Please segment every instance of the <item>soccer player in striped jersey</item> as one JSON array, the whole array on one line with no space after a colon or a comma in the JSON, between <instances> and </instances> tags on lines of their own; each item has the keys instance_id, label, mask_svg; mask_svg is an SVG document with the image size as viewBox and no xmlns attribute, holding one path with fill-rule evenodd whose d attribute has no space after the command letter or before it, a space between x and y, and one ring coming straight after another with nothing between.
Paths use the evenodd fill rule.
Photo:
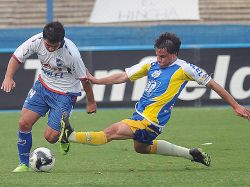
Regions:
<instances>
[{"instance_id":1,"label":"soccer player in striped jersey","mask_svg":"<svg viewBox=\"0 0 250 187\"><path fill-rule=\"evenodd\" d=\"M187 148L176 145L164 140L157 140L156 138L163 130L171 116L172 109L179 95L188 81L195 81L210 88L219 94L233 109L236 115L250 119L250 113L248 109L238 104L228 92L218 84L204 71L195 65L187 62L178 58L178 53L181 45L181 41L175 34L167 32L159 36L154 45L157 58L156 61L141 62L129 68L126 68L124 72L115 74L110 76L98 79L94 78L90 73L87 78L94 84L116 84L123 83L127 81L134 81L147 75L147 85L141 98L135 106L135 111L132 117L113 124L102 131L98 132L76 132L71 128L67 117L64 117L64 128L62 131L60 142L74 142L95 145L101 145L115 140L134 139L134 148L136 152L144 154L157 154L161 155L182 157L209 166L211 161L210 157L200 149L196 148Z\"/></svg>"},{"instance_id":2,"label":"soccer player in striped jersey","mask_svg":"<svg viewBox=\"0 0 250 187\"><path fill-rule=\"evenodd\" d=\"M91 85L87 78L86 68L83 62L80 54L76 46L72 41L65 37L65 31L63 25L59 22L50 22L44 26L43 32L33 36L18 47L12 56L9 62L4 80L0 88L6 92L10 92L16 85L13 79L14 74L17 70L25 61L29 57L33 54L37 54L38 58L41 63L41 74L29 92L22 109L19 121L18 140L18 149L20 164L13 172L22 172L29 171L29 156L32 145L32 127L40 117L45 116L48 111L48 120L44 135L45 139L52 144L57 142L61 131L61 122L62 116L65 112L69 116L75 104L77 97L81 95L81 84L82 84L87 96L87 112L92 113L96 111L96 104ZM68 149L67 144L61 144L61 148L63 153Z\"/></svg>"}]
</instances>

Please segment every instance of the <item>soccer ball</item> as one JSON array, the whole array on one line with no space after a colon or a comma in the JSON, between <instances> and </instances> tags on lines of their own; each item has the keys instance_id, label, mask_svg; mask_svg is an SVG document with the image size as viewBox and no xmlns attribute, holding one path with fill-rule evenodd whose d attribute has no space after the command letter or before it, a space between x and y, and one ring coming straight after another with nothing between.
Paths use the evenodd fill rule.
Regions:
<instances>
[{"instance_id":1,"label":"soccer ball","mask_svg":"<svg viewBox=\"0 0 250 187\"><path fill-rule=\"evenodd\" d=\"M31 168L35 171L40 172L40 171L47 172L51 170L55 164L55 158L50 149L43 147L38 147L40 148L36 148L30 155L29 162Z\"/></svg>"}]
</instances>

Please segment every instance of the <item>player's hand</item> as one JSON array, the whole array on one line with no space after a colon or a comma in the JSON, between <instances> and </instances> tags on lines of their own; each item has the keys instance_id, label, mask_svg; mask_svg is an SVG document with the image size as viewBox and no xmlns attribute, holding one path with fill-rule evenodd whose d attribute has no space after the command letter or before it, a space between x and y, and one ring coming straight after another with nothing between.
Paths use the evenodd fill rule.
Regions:
<instances>
[{"instance_id":1,"label":"player's hand","mask_svg":"<svg viewBox=\"0 0 250 187\"><path fill-rule=\"evenodd\" d=\"M96 102L89 102L88 104L87 102L86 110L88 114L95 114L96 112L97 106Z\"/></svg>"},{"instance_id":2,"label":"player's hand","mask_svg":"<svg viewBox=\"0 0 250 187\"><path fill-rule=\"evenodd\" d=\"M6 92L8 93L9 92L13 89L15 88L16 84L14 80L9 78L5 78L1 86L1 89Z\"/></svg>"},{"instance_id":3,"label":"player's hand","mask_svg":"<svg viewBox=\"0 0 250 187\"><path fill-rule=\"evenodd\" d=\"M87 69L87 78L90 82L94 84L95 82L96 84L96 78L91 74L90 73Z\"/></svg>"},{"instance_id":4,"label":"player's hand","mask_svg":"<svg viewBox=\"0 0 250 187\"><path fill-rule=\"evenodd\" d=\"M248 109L241 105L238 105L235 109L234 107L234 111L236 114L238 116L248 119L249 122L250 118L250 111Z\"/></svg>"}]
</instances>

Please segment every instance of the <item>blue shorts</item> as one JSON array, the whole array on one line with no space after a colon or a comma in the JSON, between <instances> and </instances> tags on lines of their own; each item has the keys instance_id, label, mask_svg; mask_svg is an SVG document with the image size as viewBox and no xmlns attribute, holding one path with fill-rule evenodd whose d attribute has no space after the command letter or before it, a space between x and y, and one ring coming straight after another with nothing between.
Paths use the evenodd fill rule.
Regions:
<instances>
[{"instance_id":1,"label":"blue shorts","mask_svg":"<svg viewBox=\"0 0 250 187\"><path fill-rule=\"evenodd\" d=\"M64 95L55 93L47 89L38 81L37 80L29 92L25 101L23 105L23 107L37 113L41 116L45 116L48 111L49 111L48 118L48 125L53 129L60 132L61 131L61 127L60 123L62 118L62 114L65 112L70 113L74 106L76 102L77 96L69 94Z\"/></svg>"}]
</instances>

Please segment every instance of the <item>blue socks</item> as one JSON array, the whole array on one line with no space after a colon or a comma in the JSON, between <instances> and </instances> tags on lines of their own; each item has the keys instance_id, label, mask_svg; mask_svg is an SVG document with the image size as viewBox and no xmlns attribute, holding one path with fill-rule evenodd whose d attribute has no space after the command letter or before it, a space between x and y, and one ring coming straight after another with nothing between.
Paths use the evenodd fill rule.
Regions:
<instances>
[{"instance_id":1,"label":"blue socks","mask_svg":"<svg viewBox=\"0 0 250 187\"><path fill-rule=\"evenodd\" d=\"M17 142L19 156L20 162L21 163L25 164L25 165L29 166L29 156L32 145L32 135L31 131L27 132L23 132L19 130L18 133L18 144Z\"/></svg>"}]
</instances>

